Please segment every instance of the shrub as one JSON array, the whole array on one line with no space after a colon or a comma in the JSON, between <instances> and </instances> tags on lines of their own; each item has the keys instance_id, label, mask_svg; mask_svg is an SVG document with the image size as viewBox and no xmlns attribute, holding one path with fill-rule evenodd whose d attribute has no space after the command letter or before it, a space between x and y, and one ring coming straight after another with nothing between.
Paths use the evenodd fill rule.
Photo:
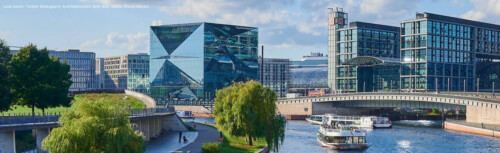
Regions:
<instances>
[{"instance_id":1,"label":"shrub","mask_svg":"<svg viewBox=\"0 0 500 153\"><path fill-rule=\"evenodd\" d=\"M220 153L221 151L221 145L218 143L205 143L204 145L203 143L202 149L202 153Z\"/></svg>"}]
</instances>

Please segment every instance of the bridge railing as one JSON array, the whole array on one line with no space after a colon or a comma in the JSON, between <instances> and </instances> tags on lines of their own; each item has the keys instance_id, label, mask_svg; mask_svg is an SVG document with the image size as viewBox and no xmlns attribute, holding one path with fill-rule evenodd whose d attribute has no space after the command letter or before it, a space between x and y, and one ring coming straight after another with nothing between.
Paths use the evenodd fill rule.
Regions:
<instances>
[{"instance_id":1,"label":"bridge railing","mask_svg":"<svg viewBox=\"0 0 500 153\"><path fill-rule=\"evenodd\" d=\"M486 93L467 92L463 93L457 92L442 92L438 93L432 92L359 92L355 93L344 93L330 94L311 96L302 96L291 98L281 98L278 100L297 100L301 99L318 98L332 97L339 96L344 96L365 95L407 95L424 96L428 96L442 98L457 98L471 100L479 100L487 102L500 103L500 99L497 99L492 93L489 97L485 95Z\"/></svg>"},{"instance_id":2,"label":"bridge railing","mask_svg":"<svg viewBox=\"0 0 500 153\"><path fill-rule=\"evenodd\" d=\"M164 106L168 104L169 105L185 105L202 106L213 106L215 102L214 100L157 100L157 105L161 105Z\"/></svg>"},{"instance_id":3,"label":"bridge railing","mask_svg":"<svg viewBox=\"0 0 500 153\"><path fill-rule=\"evenodd\" d=\"M0 118L0 126L14 126L34 124L41 123L47 124L48 123L53 123L58 122L59 119L62 113L58 112L59 113L49 113L41 114L39 113L34 115L33 117L31 113L15 114L17 113L9 114L3 114ZM146 108L144 109L129 109L130 117L152 116L164 113L168 113L172 112L172 111L166 108Z\"/></svg>"}]
</instances>

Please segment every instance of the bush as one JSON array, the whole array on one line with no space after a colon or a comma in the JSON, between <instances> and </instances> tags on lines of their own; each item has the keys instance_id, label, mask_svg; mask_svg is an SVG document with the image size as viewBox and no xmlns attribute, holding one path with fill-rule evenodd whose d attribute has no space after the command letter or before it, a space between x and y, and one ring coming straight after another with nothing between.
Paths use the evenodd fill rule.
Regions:
<instances>
[{"instance_id":1,"label":"bush","mask_svg":"<svg viewBox=\"0 0 500 153\"><path fill-rule=\"evenodd\" d=\"M221 145L218 143L205 143L204 145L203 143L202 149L202 153L220 153L221 151Z\"/></svg>"}]
</instances>

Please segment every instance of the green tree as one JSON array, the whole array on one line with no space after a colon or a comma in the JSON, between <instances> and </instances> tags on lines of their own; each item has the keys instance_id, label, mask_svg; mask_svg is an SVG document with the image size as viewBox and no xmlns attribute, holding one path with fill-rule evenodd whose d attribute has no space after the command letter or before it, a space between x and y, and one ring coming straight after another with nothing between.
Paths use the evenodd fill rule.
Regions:
<instances>
[{"instance_id":1,"label":"green tree","mask_svg":"<svg viewBox=\"0 0 500 153\"><path fill-rule=\"evenodd\" d=\"M142 135L132 130L126 105L122 103L118 104L102 99L94 101L81 102L76 108L64 113L59 120L60 127L53 129L50 134L43 141L42 145L43 149L47 149L51 152L56 153L98 153L105 152L128 153L145 152L145 145Z\"/></svg>"},{"instance_id":2,"label":"green tree","mask_svg":"<svg viewBox=\"0 0 500 153\"><path fill-rule=\"evenodd\" d=\"M6 44L4 40L0 39L0 111L4 111L9 109L12 102L11 96L11 92L10 87L11 89L10 83L8 67L11 57L9 48Z\"/></svg>"},{"instance_id":3,"label":"green tree","mask_svg":"<svg viewBox=\"0 0 500 153\"><path fill-rule=\"evenodd\" d=\"M252 138L264 138L266 141L270 149L277 152L284 140L284 135L286 123L286 119L282 116L276 114L277 110L275 102L277 98L277 94L269 88L263 86L256 81L249 81L245 83L237 82L232 85L218 91L216 94L215 104L213 114L219 130L228 132L230 134L236 136L248 136L249 144L252 145Z\"/></svg>"},{"instance_id":4,"label":"green tree","mask_svg":"<svg viewBox=\"0 0 500 153\"><path fill-rule=\"evenodd\" d=\"M9 69L10 73L11 83L16 85L12 87L15 99L17 104L30 107L34 117L34 108L40 108L44 112L45 109L50 107L65 106L69 106L71 99L68 95L68 89L72 82L70 81L71 75L69 72L70 68L68 64L59 62L57 58L49 57L49 52L45 49L39 50L33 45L29 45L21 49L12 58Z\"/></svg>"}]
</instances>

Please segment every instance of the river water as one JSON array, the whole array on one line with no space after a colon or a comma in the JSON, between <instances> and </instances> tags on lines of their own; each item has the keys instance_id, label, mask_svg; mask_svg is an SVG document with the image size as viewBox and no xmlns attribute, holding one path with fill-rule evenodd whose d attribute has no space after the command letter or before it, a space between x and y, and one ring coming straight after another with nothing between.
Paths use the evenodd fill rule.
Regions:
<instances>
[{"instance_id":1,"label":"river water","mask_svg":"<svg viewBox=\"0 0 500 153\"><path fill-rule=\"evenodd\" d=\"M352 153L356 152L377 153L397 152L398 153L425 153L430 152L443 153L452 152L489 153L500 152L500 138L495 138L462 133L444 130L439 128L434 127L441 124L433 121L402 121L397 123L391 129L380 129L368 130L366 139L369 145L368 149L360 151L340 151L324 149L316 142L316 135L319 125L312 125L305 121L289 120L287 124L284 143L279 152L282 153L312 153L316 152L339 153L345 152ZM201 122L214 123L213 119L197 118L196 121Z\"/></svg>"}]
</instances>

